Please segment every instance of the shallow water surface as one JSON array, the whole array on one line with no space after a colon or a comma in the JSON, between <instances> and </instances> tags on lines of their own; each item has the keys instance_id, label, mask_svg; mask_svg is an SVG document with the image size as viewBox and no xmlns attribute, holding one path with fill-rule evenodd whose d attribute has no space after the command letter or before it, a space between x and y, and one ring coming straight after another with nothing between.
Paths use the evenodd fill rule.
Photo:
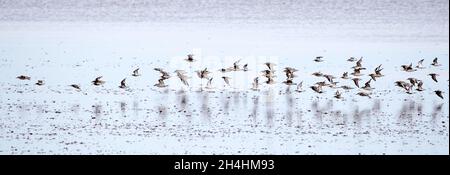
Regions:
<instances>
[{"instance_id":1,"label":"shallow water surface","mask_svg":"<svg viewBox=\"0 0 450 175\"><path fill-rule=\"evenodd\" d=\"M449 132L449 88L448 1L431 0L397 1L343 1L338 3L327 1L282 1L259 3L248 1L218 1L206 2L174 1L167 4L157 1L143 2L101 1L98 5L88 1L12 1L0 0L0 128L0 154L448 154ZM384 77L372 82L371 98L357 96L359 89L341 90L343 99L333 98L336 89L326 87L323 94L316 93L308 87L326 78L311 76L318 71L335 76L339 86L344 85L355 87L352 81L339 78L343 72L351 72L355 63L346 61L351 56L358 58L363 57L362 85L371 78L367 75L382 63ZM425 91L408 94L393 83L398 80L405 80L411 77L423 80ZM298 69L294 82L303 82L303 93L296 92L296 86L288 86L282 83L286 79L282 69L289 66ZM264 85L265 78L259 72L267 68L262 64L269 61L276 63L276 85ZM213 72L212 89L199 89L207 82L198 78L194 71L206 68ZM160 74L152 69L158 67L167 70L173 77L166 81L168 88L155 87ZM221 73L218 69L229 67L241 58L241 65L248 63L249 71ZM178 69L187 70L191 87L183 86L173 71ZM401 64L415 64L423 58L425 68L412 72L401 71ZM93 86L90 81L101 75L106 82L103 86ZM260 91L251 90L253 78L260 76ZM196 62L190 64L184 61L188 53L194 53ZM127 90L118 87L123 78L127 78ZM438 82L432 81L428 73L439 73ZM437 67L429 65L436 56L442 66ZM134 77L130 73L138 67L142 76ZM444 100L435 95L434 90L444 91ZM317 63L312 60L317 56L324 56L324 62ZM18 75L28 75L32 80L18 80ZM45 80L45 86L35 86L36 80ZM81 91L74 90L69 84L80 84ZM229 86L224 83L222 76L231 77Z\"/></svg>"}]
</instances>

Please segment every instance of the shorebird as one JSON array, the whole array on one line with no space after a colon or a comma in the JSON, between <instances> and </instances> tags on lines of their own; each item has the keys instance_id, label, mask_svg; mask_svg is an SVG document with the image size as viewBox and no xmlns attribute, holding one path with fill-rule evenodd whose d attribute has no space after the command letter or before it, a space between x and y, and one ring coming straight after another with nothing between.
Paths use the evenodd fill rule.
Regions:
<instances>
[{"instance_id":1,"label":"shorebird","mask_svg":"<svg viewBox=\"0 0 450 175\"><path fill-rule=\"evenodd\" d=\"M316 62L323 62L323 56L318 56L313 60Z\"/></svg>"},{"instance_id":2,"label":"shorebird","mask_svg":"<svg viewBox=\"0 0 450 175\"><path fill-rule=\"evenodd\" d=\"M203 79L207 79L208 81L209 77L208 76L211 72L208 71L206 67L205 69L198 71L196 71L198 77L201 79L201 89L203 89L203 81L202 81ZM212 80L213 79L209 80L212 81Z\"/></svg>"},{"instance_id":3,"label":"shorebird","mask_svg":"<svg viewBox=\"0 0 450 175\"><path fill-rule=\"evenodd\" d=\"M270 85L271 84L275 84L276 83L274 79L271 77L266 77L268 78L266 82L265 83Z\"/></svg>"},{"instance_id":4,"label":"shorebird","mask_svg":"<svg viewBox=\"0 0 450 175\"><path fill-rule=\"evenodd\" d=\"M232 78L224 76L222 78L229 87L230 85L229 80Z\"/></svg>"},{"instance_id":5,"label":"shorebird","mask_svg":"<svg viewBox=\"0 0 450 175\"><path fill-rule=\"evenodd\" d=\"M372 78L370 79L376 81L377 75L373 73L368 75Z\"/></svg>"},{"instance_id":6,"label":"shorebird","mask_svg":"<svg viewBox=\"0 0 450 175\"><path fill-rule=\"evenodd\" d=\"M106 82L101 80L101 78L104 76L100 76L96 78L94 79L96 80L92 81L93 85L97 86L102 85Z\"/></svg>"},{"instance_id":7,"label":"shorebird","mask_svg":"<svg viewBox=\"0 0 450 175\"><path fill-rule=\"evenodd\" d=\"M264 63L268 68L271 72L272 71L274 70L274 66L276 66L276 64L268 62Z\"/></svg>"},{"instance_id":8,"label":"shorebird","mask_svg":"<svg viewBox=\"0 0 450 175\"><path fill-rule=\"evenodd\" d=\"M175 70L174 73L176 73L178 76L178 74L182 75L187 74L187 72L183 70Z\"/></svg>"},{"instance_id":9,"label":"shorebird","mask_svg":"<svg viewBox=\"0 0 450 175\"><path fill-rule=\"evenodd\" d=\"M160 88L167 87L167 86L164 82L165 79L161 78L162 79L159 79L157 84L153 85Z\"/></svg>"},{"instance_id":10,"label":"shorebird","mask_svg":"<svg viewBox=\"0 0 450 175\"><path fill-rule=\"evenodd\" d=\"M371 98L370 94L365 92L358 92L357 95L366 97Z\"/></svg>"},{"instance_id":11,"label":"shorebird","mask_svg":"<svg viewBox=\"0 0 450 175\"><path fill-rule=\"evenodd\" d=\"M431 76L432 79L436 82L438 82L437 77L438 76L440 76L438 74L434 73L430 73L429 76Z\"/></svg>"},{"instance_id":12,"label":"shorebird","mask_svg":"<svg viewBox=\"0 0 450 175\"><path fill-rule=\"evenodd\" d=\"M343 79L349 79L348 74L348 72L344 72L341 77Z\"/></svg>"},{"instance_id":13,"label":"shorebird","mask_svg":"<svg viewBox=\"0 0 450 175\"><path fill-rule=\"evenodd\" d=\"M295 77L294 73L298 71L297 69L289 67L286 67L284 70L285 74L288 79L290 78L294 78Z\"/></svg>"},{"instance_id":14,"label":"shorebird","mask_svg":"<svg viewBox=\"0 0 450 175\"><path fill-rule=\"evenodd\" d=\"M322 86L318 85L316 86L310 86L310 88L314 91L318 93L323 93L322 88Z\"/></svg>"},{"instance_id":15,"label":"shorebird","mask_svg":"<svg viewBox=\"0 0 450 175\"><path fill-rule=\"evenodd\" d=\"M219 72L226 73L231 71L230 68L222 68L218 70L221 71Z\"/></svg>"},{"instance_id":16,"label":"shorebird","mask_svg":"<svg viewBox=\"0 0 450 175\"><path fill-rule=\"evenodd\" d=\"M338 82L330 82L330 84L328 84L328 87L332 88L336 88L337 87L337 83L340 83Z\"/></svg>"},{"instance_id":17,"label":"shorebird","mask_svg":"<svg viewBox=\"0 0 450 175\"><path fill-rule=\"evenodd\" d=\"M276 72L273 70L264 70L260 72L264 73L263 74L263 76L269 78L269 77L273 78L277 76L274 74Z\"/></svg>"},{"instance_id":18,"label":"shorebird","mask_svg":"<svg viewBox=\"0 0 450 175\"><path fill-rule=\"evenodd\" d=\"M255 77L257 78L254 78L252 85L253 86L252 89L254 90L258 90L259 82L259 77Z\"/></svg>"},{"instance_id":19,"label":"shorebird","mask_svg":"<svg viewBox=\"0 0 450 175\"><path fill-rule=\"evenodd\" d=\"M140 76L139 71L140 68L138 68L134 70L132 74L132 76L136 77L139 76Z\"/></svg>"},{"instance_id":20,"label":"shorebird","mask_svg":"<svg viewBox=\"0 0 450 175\"><path fill-rule=\"evenodd\" d=\"M348 86L344 85L339 88L341 88L345 90L350 90L355 88Z\"/></svg>"},{"instance_id":21,"label":"shorebird","mask_svg":"<svg viewBox=\"0 0 450 175\"><path fill-rule=\"evenodd\" d=\"M415 78L409 78L406 80L409 80L412 85L415 86L417 86L415 85L419 82L417 81L421 81Z\"/></svg>"},{"instance_id":22,"label":"shorebird","mask_svg":"<svg viewBox=\"0 0 450 175\"><path fill-rule=\"evenodd\" d=\"M354 57L349 57L351 58L347 59L347 61L352 62L356 61L356 58Z\"/></svg>"},{"instance_id":23,"label":"shorebird","mask_svg":"<svg viewBox=\"0 0 450 175\"><path fill-rule=\"evenodd\" d=\"M128 87L127 86L125 80L126 82L126 78L124 78L121 82L119 88L120 88L124 89Z\"/></svg>"},{"instance_id":24,"label":"shorebird","mask_svg":"<svg viewBox=\"0 0 450 175\"><path fill-rule=\"evenodd\" d=\"M419 80L417 84L417 86L416 90L419 91L424 91L423 86L422 88L423 84L423 81Z\"/></svg>"},{"instance_id":25,"label":"shorebird","mask_svg":"<svg viewBox=\"0 0 450 175\"><path fill-rule=\"evenodd\" d=\"M81 90L80 86L76 84L70 84L72 85L68 85L74 88L79 91Z\"/></svg>"},{"instance_id":26,"label":"shorebird","mask_svg":"<svg viewBox=\"0 0 450 175\"><path fill-rule=\"evenodd\" d=\"M24 80L30 80L31 78L31 77L23 75L19 75L21 76L16 77L17 79Z\"/></svg>"},{"instance_id":27,"label":"shorebird","mask_svg":"<svg viewBox=\"0 0 450 175\"><path fill-rule=\"evenodd\" d=\"M196 61L193 57L195 56L192 54L188 54L186 60L185 58L186 61L191 63L195 61Z\"/></svg>"},{"instance_id":28,"label":"shorebird","mask_svg":"<svg viewBox=\"0 0 450 175\"><path fill-rule=\"evenodd\" d=\"M325 81L320 81L322 82L316 82L315 84L319 86L327 86L327 85Z\"/></svg>"},{"instance_id":29,"label":"shorebird","mask_svg":"<svg viewBox=\"0 0 450 175\"><path fill-rule=\"evenodd\" d=\"M416 68L420 69L424 69L425 67L423 65L424 59L422 59L419 61L418 62L416 66Z\"/></svg>"},{"instance_id":30,"label":"shorebird","mask_svg":"<svg viewBox=\"0 0 450 175\"><path fill-rule=\"evenodd\" d=\"M405 89L407 94L412 94L412 91L413 85L409 83L405 83L404 85L404 89Z\"/></svg>"},{"instance_id":31,"label":"shorebird","mask_svg":"<svg viewBox=\"0 0 450 175\"><path fill-rule=\"evenodd\" d=\"M359 81L362 79L358 78L354 78L352 79L355 85L359 88L360 88L359 83Z\"/></svg>"},{"instance_id":32,"label":"shorebird","mask_svg":"<svg viewBox=\"0 0 450 175\"><path fill-rule=\"evenodd\" d=\"M182 70L177 70L174 72L178 75L177 76L184 85L189 86L189 84L187 80L187 79L191 78L185 75L186 73L186 71Z\"/></svg>"},{"instance_id":33,"label":"shorebird","mask_svg":"<svg viewBox=\"0 0 450 175\"><path fill-rule=\"evenodd\" d=\"M300 92L299 93L304 91L302 88L303 81L301 82L297 85L296 92Z\"/></svg>"},{"instance_id":34,"label":"shorebird","mask_svg":"<svg viewBox=\"0 0 450 175\"><path fill-rule=\"evenodd\" d=\"M381 71L384 69L380 66L383 66L380 64L379 66L375 68L374 72L375 72L376 77L381 77L385 75L381 74Z\"/></svg>"},{"instance_id":35,"label":"shorebird","mask_svg":"<svg viewBox=\"0 0 450 175\"><path fill-rule=\"evenodd\" d=\"M212 82L213 78L211 78L213 77L209 78L207 84L206 89L212 89L213 87L212 86Z\"/></svg>"},{"instance_id":36,"label":"shorebird","mask_svg":"<svg viewBox=\"0 0 450 175\"><path fill-rule=\"evenodd\" d=\"M436 95L442 99L444 99L443 94L443 92L439 90L435 90L437 91L434 91Z\"/></svg>"},{"instance_id":37,"label":"shorebird","mask_svg":"<svg viewBox=\"0 0 450 175\"><path fill-rule=\"evenodd\" d=\"M159 72L163 75L161 75L161 79L165 80L170 78L171 77L169 73L165 71L161 68L154 68L154 70Z\"/></svg>"},{"instance_id":38,"label":"shorebird","mask_svg":"<svg viewBox=\"0 0 450 175\"><path fill-rule=\"evenodd\" d=\"M402 65L400 66L404 69L402 70L408 72L413 72L417 70L412 67L412 63L408 65Z\"/></svg>"},{"instance_id":39,"label":"shorebird","mask_svg":"<svg viewBox=\"0 0 450 175\"><path fill-rule=\"evenodd\" d=\"M356 69L357 68L362 68L362 63L363 57L362 57L356 62L356 66L352 67L352 68Z\"/></svg>"},{"instance_id":40,"label":"shorebird","mask_svg":"<svg viewBox=\"0 0 450 175\"><path fill-rule=\"evenodd\" d=\"M371 90L374 88L371 88L370 81L371 83L372 79L368 79L370 80L366 82L364 87L361 88L367 90Z\"/></svg>"},{"instance_id":41,"label":"shorebird","mask_svg":"<svg viewBox=\"0 0 450 175\"><path fill-rule=\"evenodd\" d=\"M208 76L211 72L208 71L206 67L205 69L198 71L196 71L197 75L200 79L208 79Z\"/></svg>"},{"instance_id":42,"label":"shorebird","mask_svg":"<svg viewBox=\"0 0 450 175\"><path fill-rule=\"evenodd\" d=\"M324 77L329 81L327 82L333 83L333 79L335 78L337 78L332 75L330 75L324 74L323 77Z\"/></svg>"},{"instance_id":43,"label":"shorebird","mask_svg":"<svg viewBox=\"0 0 450 175\"><path fill-rule=\"evenodd\" d=\"M43 80L38 80L35 84L39 86L41 86L45 84Z\"/></svg>"},{"instance_id":44,"label":"shorebird","mask_svg":"<svg viewBox=\"0 0 450 175\"><path fill-rule=\"evenodd\" d=\"M288 78L287 80L283 82L285 84L290 86L291 85L296 85L296 83L294 83L292 79Z\"/></svg>"},{"instance_id":45,"label":"shorebird","mask_svg":"<svg viewBox=\"0 0 450 175\"><path fill-rule=\"evenodd\" d=\"M359 67L356 67L352 70L354 70L354 72L350 74L354 76L360 76L364 74L361 74L361 70L365 70L367 68Z\"/></svg>"},{"instance_id":46,"label":"shorebird","mask_svg":"<svg viewBox=\"0 0 450 175\"><path fill-rule=\"evenodd\" d=\"M241 70L240 67L239 62L241 61L239 58L239 60L233 63L233 67L230 68L230 70L235 71L240 71Z\"/></svg>"},{"instance_id":47,"label":"shorebird","mask_svg":"<svg viewBox=\"0 0 450 175\"><path fill-rule=\"evenodd\" d=\"M430 65L435 66L440 66L442 65L438 63L438 58L436 58L438 57L434 58L432 64Z\"/></svg>"},{"instance_id":48,"label":"shorebird","mask_svg":"<svg viewBox=\"0 0 450 175\"><path fill-rule=\"evenodd\" d=\"M311 75L318 77L322 77L324 75L320 72L315 72Z\"/></svg>"},{"instance_id":49,"label":"shorebird","mask_svg":"<svg viewBox=\"0 0 450 175\"><path fill-rule=\"evenodd\" d=\"M248 71L248 64L245 64L243 67L243 71L245 72Z\"/></svg>"},{"instance_id":50,"label":"shorebird","mask_svg":"<svg viewBox=\"0 0 450 175\"><path fill-rule=\"evenodd\" d=\"M340 93L338 89L335 93L334 97L338 99L342 99L342 97L341 94L342 96L341 91Z\"/></svg>"},{"instance_id":51,"label":"shorebird","mask_svg":"<svg viewBox=\"0 0 450 175\"><path fill-rule=\"evenodd\" d=\"M403 88L405 88L405 86L407 83L403 81L397 81L395 82L396 86Z\"/></svg>"}]
</instances>

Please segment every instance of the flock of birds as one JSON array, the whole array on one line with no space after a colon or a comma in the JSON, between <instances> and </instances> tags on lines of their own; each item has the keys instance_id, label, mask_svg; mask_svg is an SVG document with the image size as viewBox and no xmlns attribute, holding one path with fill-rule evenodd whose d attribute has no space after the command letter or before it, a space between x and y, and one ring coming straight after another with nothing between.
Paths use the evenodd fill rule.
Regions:
<instances>
[{"instance_id":1,"label":"flock of birds","mask_svg":"<svg viewBox=\"0 0 450 175\"><path fill-rule=\"evenodd\" d=\"M338 90L340 89L348 90L356 88L361 90L356 95L362 96L370 98L372 88L370 83L384 76L381 72L383 70L382 65L376 67L373 73L367 75L371 78L361 87L359 82L363 79L359 78L364 75L360 72L367 69L362 64L363 58L357 59L354 57L350 57L347 61L352 62L356 62L356 65L352 67L353 71L352 73L344 72L340 78L353 81L355 87L345 86L347 85L338 86L339 82L335 81L337 77L319 72L315 72L311 75L318 77L322 77L326 79L325 81L321 81L316 83L310 87L313 91L320 94L324 92L322 88L327 87L337 89L334 96L337 100L342 98L342 92ZM423 85L423 81L416 78L409 78L405 81L396 81L395 85L405 90L405 93L412 94L413 90L420 91L424 91ZM282 71L285 73L286 79L283 83L289 86L294 85L297 87L295 91L299 93L304 92L303 87L303 81L298 83L294 83L295 74L298 70L291 67L287 67ZM275 83L275 68L276 64L268 62L263 64L268 68L265 70L261 71L262 75L267 80L263 83L270 85ZM203 79L207 80L206 89L212 89L212 83L213 77L210 76L211 72L206 68L196 71L197 76L202 80L201 88L203 91ZM154 86L161 88L169 87L164 81L172 77L169 72L166 71L161 68L154 68L154 70L159 72L161 75L157 82ZM223 68L218 71L224 73L234 71L248 71L248 64L245 64L241 69L240 60L237 60L230 68ZM401 65L402 71L409 72L413 72L419 69L425 69L425 66L423 65L424 59L422 59L414 67L412 63L408 65ZM190 79L187 72L183 70L175 70L174 72L184 86L190 86L188 79ZM259 76L253 79L252 88L250 89L257 91L259 90L260 81ZM99 76L92 81L92 85L100 86L106 83L102 80L103 76ZM196 61L193 54L189 54L185 60L189 63L191 63ZM128 88L125 77L120 83L119 88L124 89ZM139 72L139 67L133 71L131 75L135 77L142 76ZM435 94L444 100L443 92L440 90L434 90ZM434 73L430 73L429 75L433 81L438 82L437 78L438 74ZM223 81L230 87L230 77L222 76ZM431 65L437 67L442 65L438 63L438 58L434 58ZM16 77L21 80L31 80L31 77L23 75ZM323 62L323 56L319 56L314 59L315 62ZM69 85L79 91L81 91L80 85L76 84ZM43 80L37 80L36 85L41 86L45 84Z\"/></svg>"}]
</instances>

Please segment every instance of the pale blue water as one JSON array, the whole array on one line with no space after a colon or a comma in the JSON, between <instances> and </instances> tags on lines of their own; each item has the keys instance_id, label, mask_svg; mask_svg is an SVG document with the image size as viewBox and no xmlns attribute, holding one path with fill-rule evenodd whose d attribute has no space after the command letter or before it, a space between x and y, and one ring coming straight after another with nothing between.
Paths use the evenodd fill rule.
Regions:
<instances>
[{"instance_id":1,"label":"pale blue water","mask_svg":"<svg viewBox=\"0 0 450 175\"><path fill-rule=\"evenodd\" d=\"M0 116L0 154L448 154L449 111L448 106L449 84L448 1L287 1L267 1L260 3L249 1L96 1L0 1ZM307 87L324 78L311 77L311 73L319 71L339 77L345 71L350 71L354 64L346 61L351 56L364 57L363 65L369 69L364 72L363 83L368 80L367 74L382 63L386 76L371 84L375 88L372 99L356 96L357 90L343 91L344 100L333 99L334 89L326 88L324 94L315 94ZM192 88L186 88L174 77L167 81L170 87L165 90L154 87L159 75L153 67L162 67L171 72L179 68L190 72ZM277 85L261 86L261 92L250 91L251 81L264 67L266 61L277 62ZM287 66L299 69L295 82L303 81L306 93L286 93L282 68ZM394 81L410 77L424 80L426 90L409 95L393 85ZM206 67L213 71L215 89L207 92L198 92L200 80L191 72ZM226 73L232 78L230 87L224 86L219 68L228 67L239 58L242 64L249 63L249 72ZM411 73L401 72L400 65L415 63L424 57L426 69ZM107 82L103 87L94 87L89 82L101 74ZM188 53L194 53L199 60L191 65L183 61ZM131 90L125 91L118 88L120 81L126 77ZM142 77L131 77L131 70L141 67ZM434 83L427 74L432 72L440 74L438 83ZM22 81L14 78L22 74L32 76L32 81ZM77 92L67 86L74 83L80 84L83 91ZM442 66L430 67L431 59L438 57ZM350 80L338 79L340 85L354 86ZM444 92L444 100L437 97L433 91L439 89ZM320 55L324 56L325 62L316 63L311 60ZM47 85L39 87L33 84L39 79L44 79Z\"/></svg>"}]
</instances>

